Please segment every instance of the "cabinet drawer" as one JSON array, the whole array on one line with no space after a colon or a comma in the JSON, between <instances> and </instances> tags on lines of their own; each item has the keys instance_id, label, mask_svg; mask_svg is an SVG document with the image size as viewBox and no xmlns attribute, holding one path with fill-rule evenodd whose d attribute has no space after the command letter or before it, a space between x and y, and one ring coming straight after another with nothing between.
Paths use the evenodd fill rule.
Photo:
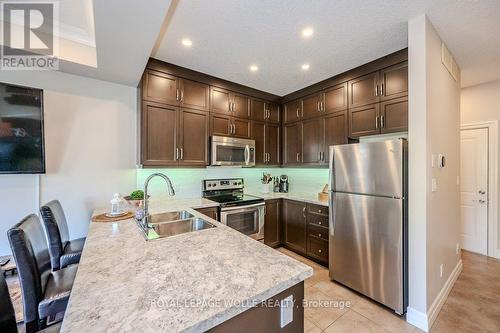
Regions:
<instances>
[{"instance_id":1,"label":"cabinet drawer","mask_svg":"<svg viewBox=\"0 0 500 333\"><path fill-rule=\"evenodd\" d=\"M308 237L308 244L307 255L327 263L328 261L328 242L323 240L317 239L313 237Z\"/></svg>"},{"instance_id":2,"label":"cabinet drawer","mask_svg":"<svg viewBox=\"0 0 500 333\"><path fill-rule=\"evenodd\" d=\"M324 240L327 241L329 240L329 232L328 228L321 227L316 225L310 224L308 227L308 237L313 236Z\"/></svg>"},{"instance_id":3,"label":"cabinet drawer","mask_svg":"<svg viewBox=\"0 0 500 333\"><path fill-rule=\"evenodd\" d=\"M318 215L312 214L308 214L307 218L308 222L308 224L313 225L317 225L319 226L328 228L328 216Z\"/></svg>"},{"instance_id":4,"label":"cabinet drawer","mask_svg":"<svg viewBox=\"0 0 500 333\"><path fill-rule=\"evenodd\" d=\"M310 204L308 206L308 212L311 213L327 216L328 216L329 212L329 211L328 207L320 205Z\"/></svg>"}]
</instances>

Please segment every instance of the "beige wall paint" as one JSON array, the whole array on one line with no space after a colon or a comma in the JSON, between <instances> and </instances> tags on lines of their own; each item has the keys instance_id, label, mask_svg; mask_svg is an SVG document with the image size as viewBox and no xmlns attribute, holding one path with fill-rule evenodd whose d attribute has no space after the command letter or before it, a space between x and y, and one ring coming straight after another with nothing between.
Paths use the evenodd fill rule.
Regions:
<instances>
[{"instance_id":1,"label":"beige wall paint","mask_svg":"<svg viewBox=\"0 0 500 333\"><path fill-rule=\"evenodd\" d=\"M462 89L461 92L461 124L468 124L487 121L500 121L500 80L490 82ZM500 244L500 221L497 221L497 244ZM500 199L496 204L500 207ZM500 190L500 177L498 187ZM497 254L500 249L496 249ZM499 152L497 156L500 156L500 150ZM500 165L500 159L497 163Z\"/></svg>"},{"instance_id":2,"label":"beige wall paint","mask_svg":"<svg viewBox=\"0 0 500 333\"><path fill-rule=\"evenodd\" d=\"M409 21L409 125L409 284L409 310L421 321L428 321L428 311L461 258L455 252L455 247L459 240L459 189L457 183L459 172L459 122L460 112L459 107L460 81L455 81L441 63L441 39L424 14ZM447 157L447 166L443 169L432 168L432 155L441 153ZM438 187L436 192L432 192L431 187L433 177L437 180ZM440 277L440 264L444 264L443 277Z\"/></svg>"},{"instance_id":3,"label":"beige wall paint","mask_svg":"<svg viewBox=\"0 0 500 333\"><path fill-rule=\"evenodd\" d=\"M43 175L0 175L0 209L2 216L0 223L0 254L11 253L6 235L6 231L26 215L37 211L39 202L44 203L53 199L60 199L67 215L71 237L80 237L86 235L92 209L108 201L114 192L127 192L135 186L136 180L136 89L120 85L57 72L3 71L0 75L1 82L30 86L44 89L45 136L47 173ZM40 183L38 188L38 176Z\"/></svg>"}]
</instances>

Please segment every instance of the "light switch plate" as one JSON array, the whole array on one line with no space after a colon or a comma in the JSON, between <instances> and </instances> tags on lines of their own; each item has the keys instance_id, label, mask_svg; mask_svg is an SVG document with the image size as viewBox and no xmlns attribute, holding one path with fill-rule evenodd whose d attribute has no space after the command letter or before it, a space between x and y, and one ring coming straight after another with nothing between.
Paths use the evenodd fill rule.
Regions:
<instances>
[{"instance_id":1,"label":"light switch plate","mask_svg":"<svg viewBox=\"0 0 500 333\"><path fill-rule=\"evenodd\" d=\"M281 329L293 321L293 295L290 295L280 301L281 321L280 325Z\"/></svg>"}]
</instances>

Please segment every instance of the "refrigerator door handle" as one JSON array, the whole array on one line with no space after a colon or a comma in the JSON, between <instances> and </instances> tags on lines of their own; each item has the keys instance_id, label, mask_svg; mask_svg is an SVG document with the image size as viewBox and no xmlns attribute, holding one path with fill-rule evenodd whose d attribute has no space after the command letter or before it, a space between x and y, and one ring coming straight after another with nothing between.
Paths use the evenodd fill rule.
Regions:
<instances>
[{"instance_id":1,"label":"refrigerator door handle","mask_svg":"<svg viewBox=\"0 0 500 333\"><path fill-rule=\"evenodd\" d=\"M336 213L335 196L336 196L335 192L330 192L329 199L329 209L330 213L329 218L329 228L330 236L334 236L335 223Z\"/></svg>"}]
</instances>

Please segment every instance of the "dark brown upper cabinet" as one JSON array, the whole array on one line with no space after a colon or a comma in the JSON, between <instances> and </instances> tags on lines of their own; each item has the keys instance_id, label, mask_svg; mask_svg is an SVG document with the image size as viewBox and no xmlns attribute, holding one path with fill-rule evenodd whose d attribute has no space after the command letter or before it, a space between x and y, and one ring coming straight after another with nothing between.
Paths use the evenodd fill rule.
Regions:
<instances>
[{"instance_id":1,"label":"dark brown upper cabinet","mask_svg":"<svg viewBox=\"0 0 500 333\"><path fill-rule=\"evenodd\" d=\"M380 101L379 90L379 76L378 72L374 72L360 77L355 79L348 82L348 86L349 106L351 108L358 107L370 104L377 103Z\"/></svg>"},{"instance_id":2,"label":"dark brown upper cabinet","mask_svg":"<svg viewBox=\"0 0 500 333\"><path fill-rule=\"evenodd\" d=\"M298 99L298 100L291 101L285 104L284 107L284 122L286 123L290 123L301 120L302 115L303 111L302 110L302 100Z\"/></svg>"},{"instance_id":3,"label":"dark brown upper cabinet","mask_svg":"<svg viewBox=\"0 0 500 333\"><path fill-rule=\"evenodd\" d=\"M265 213L264 234L264 244L272 247L276 247L281 245L281 233L282 235L281 226L282 223L281 218L281 200L270 200L266 201Z\"/></svg>"},{"instance_id":4,"label":"dark brown upper cabinet","mask_svg":"<svg viewBox=\"0 0 500 333\"><path fill-rule=\"evenodd\" d=\"M143 86L142 99L149 101L172 105L178 105L180 96L179 84L180 78L170 75L150 70L146 70L143 77Z\"/></svg>"},{"instance_id":5,"label":"dark brown upper cabinet","mask_svg":"<svg viewBox=\"0 0 500 333\"><path fill-rule=\"evenodd\" d=\"M322 125L321 127L322 119L320 118L313 118L315 119L304 120L302 123L302 161L300 161L304 164L318 164L321 160L321 152L323 140L322 135Z\"/></svg>"},{"instance_id":6,"label":"dark brown upper cabinet","mask_svg":"<svg viewBox=\"0 0 500 333\"><path fill-rule=\"evenodd\" d=\"M400 97L402 98L393 99L386 101L380 103L380 125L381 133L390 133L397 132L406 131L408 127L408 97Z\"/></svg>"},{"instance_id":7,"label":"dark brown upper cabinet","mask_svg":"<svg viewBox=\"0 0 500 333\"><path fill-rule=\"evenodd\" d=\"M329 164L329 146L335 145L346 144L348 143L348 122L347 111L341 111L332 114L328 114L324 116L322 120L323 130L323 146L321 154L321 164Z\"/></svg>"},{"instance_id":8,"label":"dark brown upper cabinet","mask_svg":"<svg viewBox=\"0 0 500 333\"><path fill-rule=\"evenodd\" d=\"M208 165L208 149L209 127L209 114L200 110L185 109L181 107L179 114L179 130L178 134L179 144L179 155L178 157L179 165L186 166L203 166Z\"/></svg>"},{"instance_id":9,"label":"dark brown upper cabinet","mask_svg":"<svg viewBox=\"0 0 500 333\"><path fill-rule=\"evenodd\" d=\"M322 114L321 102L322 102L321 94L314 94L303 98L302 103L303 112L301 114L301 118L307 119L319 116Z\"/></svg>"},{"instance_id":10,"label":"dark brown upper cabinet","mask_svg":"<svg viewBox=\"0 0 500 333\"><path fill-rule=\"evenodd\" d=\"M208 115L205 111L185 109L146 101L143 104L141 121L142 125L141 133L141 156L142 164L146 166L208 166Z\"/></svg>"},{"instance_id":11,"label":"dark brown upper cabinet","mask_svg":"<svg viewBox=\"0 0 500 333\"><path fill-rule=\"evenodd\" d=\"M251 121L249 120L238 118L231 116L222 115L216 114L210 114L210 135L227 136L231 136L241 138L250 139L251 135Z\"/></svg>"},{"instance_id":12,"label":"dark brown upper cabinet","mask_svg":"<svg viewBox=\"0 0 500 333\"><path fill-rule=\"evenodd\" d=\"M221 88L215 87L211 87L211 112L228 115L241 118L250 118L250 98L244 95L236 93Z\"/></svg>"},{"instance_id":13,"label":"dark brown upper cabinet","mask_svg":"<svg viewBox=\"0 0 500 333\"><path fill-rule=\"evenodd\" d=\"M350 129L349 134L351 137L355 137L371 135L380 134L379 113L379 102L374 104L366 105L361 107L349 109L349 125Z\"/></svg>"},{"instance_id":14,"label":"dark brown upper cabinet","mask_svg":"<svg viewBox=\"0 0 500 333\"><path fill-rule=\"evenodd\" d=\"M168 106L154 102L144 101L142 106L141 125L141 163L146 166L173 166L178 164L177 158L178 144L178 137L177 133L178 127L178 107Z\"/></svg>"},{"instance_id":15,"label":"dark brown upper cabinet","mask_svg":"<svg viewBox=\"0 0 500 333\"><path fill-rule=\"evenodd\" d=\"M306 254L307 225L306 218L306 203L289 200L284 200L283 203L284 237L284 244L291 249L301 254Z\"/></svg>"},{"instance_id":16,"label":"dark brown upper cabinet","mask_svg":"<svg viewBox=\"0 0 500 333\"><path fill-rule=\"evenodd\" d=\"M397 98L403 97L408 95L408 66L407 61L387 68L380 71L380 95L382 101Z\"/></svg>"},{"instance_id":17,"label":"dark brown upper cabinet","mask_svg":"<svg viewBox=\"0 0 500 333\"><path fill-rule=\"evenodd\" d=\"M255 140L255 155L256 153L255 162L259 165L280 165L280 126L277 124L253 121L252 124L252 134L251 138Z\"/></svg>"},{"instance_id":18,"label":"dark brown upper cabinet","mask_svg":"<svg viewBox=\"0 0 500 333\"><path fill-rule=\"evenodd\" d=\"M348 106L347 82L334 86L325 90L323 94L321 107L324 112L328 113L332 113L340 111L347 110Z\"/></svg>"},{"instance_id":19,"label":"dark brown upper cabinet","mask_svg":"<svg viewBox=\"0 0 500 333\"><path fill-rule=\"evenodd\" d=\"M299 121L298 123L286 124L283 127L284 134L283 135L284 142L283 143L284 148L283 159L283 164L288 166L293 165L299 165L302 161L302 148L301 144L302 134L302 125Z\"/></svg>"},{"instance_id":20,"label":"dark brown upper cabinet","mask_svg":"<svg viewBox=\"0 0 500 333\"><path fill-rule=\"evenodd\" d=\"M180 82L180 94L179 98L181 106L187 108L201 110L205 111L209 111L209 107L210 93L209 85L190 80L182 79Z\"/></svg>"},{"instance_id":21,"label":"dark brown upper cabinet","mask_svg":"<svg viewBox=\"0 0 500 333\"><path fill-rule=\"evenodd\" d=\"M253 120L260 121L279 123L280 119L280 113L278 104L257 99L251 99L251 116Z\"/></svg>"}]
</instances>

